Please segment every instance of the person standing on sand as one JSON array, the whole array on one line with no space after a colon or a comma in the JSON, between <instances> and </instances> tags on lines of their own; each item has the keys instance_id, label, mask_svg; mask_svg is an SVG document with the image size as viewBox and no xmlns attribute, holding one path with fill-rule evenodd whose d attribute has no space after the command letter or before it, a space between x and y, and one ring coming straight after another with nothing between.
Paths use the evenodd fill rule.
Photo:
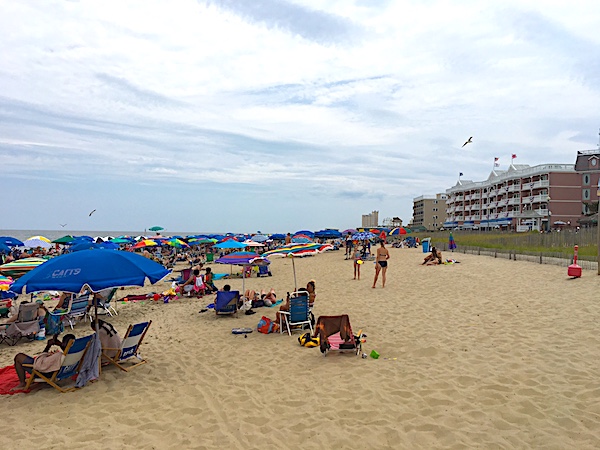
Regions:
<instances>
[{"instance_id":1,"label":"person standing on sand","mask_svg":"<svg viewBox=\"0 0 600 450\"><path fill-rule=\"evenodd\" d=\"M357 245L356 247L352 258L353 259L354 271L354 279L356 279L360 280L360 271L361 265L363 262L361 256L361 252Z\"/></svg>"},{"instance_id":2,"label":"person standing on sand","mask_svg":"<svg viewBox=\"0 0 600 450\"><path fill-rule=\"evenodd\" d=\"M291 239L291 234L289 233L288 232L285 238L285 243L286 245L291 243L292 237Z\"/></svg>"},{"instance_id":3,"label":"person standing on sand","mask_svg":"<svg viewBox=\"0 0 600 450\"><path fill-rule=\"evenodd\" d=\"M380 271L382 274L382 287L385 288L387 265L387 261L390 257L389 252L387 248L385 248L385 242L382 240L380 243L380 248L377 249L376 256L375 273L374 280L372 288L376 288L376 284Z\"/></svg>"}]
</instances>

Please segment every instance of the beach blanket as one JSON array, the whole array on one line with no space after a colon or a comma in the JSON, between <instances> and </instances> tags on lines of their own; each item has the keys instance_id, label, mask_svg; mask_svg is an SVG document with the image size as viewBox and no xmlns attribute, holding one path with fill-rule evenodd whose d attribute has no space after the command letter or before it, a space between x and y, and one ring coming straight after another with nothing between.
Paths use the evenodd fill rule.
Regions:
<instances>
[{"instance_id":1,"label":"beach blanket","mask_svg":"<svg viewBox=\"0 0 600 450\"><path fill-rule=\"evenodd\" d=\"M270 306L267 307L274 307L282 303L283 303L283 299L279 299Z\"/></svg>"},{"instance_id":2,"label":"beach blanket","mask_svg":"<svg viewBox=\"0 0 600 450\"><path fill-rule=\"evenodd\" d=\"M12 395L18 393L29 392L25 390L9 391L14 387L18 386L19 380L15 370L14 365L4 367L0 368L0 395Z\"/></svg>"}]
</instances>

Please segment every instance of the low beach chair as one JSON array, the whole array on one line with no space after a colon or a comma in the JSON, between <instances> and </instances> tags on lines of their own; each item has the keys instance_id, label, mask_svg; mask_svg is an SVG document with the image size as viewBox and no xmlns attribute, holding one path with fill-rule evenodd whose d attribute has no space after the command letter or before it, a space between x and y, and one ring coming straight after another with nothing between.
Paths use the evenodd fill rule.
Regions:
<instances>
[{"instance_id":1,"label":"low beach chair","mask_svg":"<svg viewBox=\"0 0 600 450\"><path fill-rule=\"evenodd\" d=\"M102 358L110 363L115 365L122 370L127 372L131 369L147 362L139 353L139 348L147 331L153 321L149 321L129 326L121 344L120 348L102 348ZM137 362L132 365L124 366L124 363L130 362L131 358L136 358ZM116 356L112 357L107 355L108 350L112 353L117 350Z\"/></svg>"},{"instance_id":2,"label":"low beach chair","mask_svg":"<svg viewBox=\"0 0 600 450\"><path fill-rule=\"evenodd\" d=\"M257 277L270 276L272 275L268 265L260 265L259 264L258 269Z\"/></svg>"},{"instance_id":3,"label":"low beach chair","mask_svg":"<svg viewBox=\"0 0 600 450\"><path fill-rule=\"evenodd\" d=\"M348 315L340 315L338 316L320 316L317 321L313 337L319 336L320 345L320 349L325 357L329 351L337 351L342 352L349 351L353 352L357 355L362 351L362 344L359 331L359 337L353 334Z\"/></svg>"},{"instance_id":4,"label":"low beach chair","mask_svg":"<svg viewBox=\"0 0 600 450\"><path fill-rule=\"evenodd\" d=\"M217 291L215 302L215 313L218 315L237 315L239 297L240 299L239 291Z\"/></svg>"},{"instance_id":5,"label":"low beach chair","mask_svg":"<svg viewBox=\"0 0 600 450\"><path fill-rule=\"evenodd\" d=\"M289 307L289 311L279 311L280 323L280 333L283 333L284 329L284 324L289 336L291 336L293 330L299 330L301 331L308 325L312 334L313 331L310 314L309 301L308 293L300 292L302 293L295 292L290 296Z\"/></svg>"},{"instance_id":6,"label":"low beach chair","mask_svg":"<svg viewBox=\"0 0 600 450\"><path fill-rule=\"evenodd\" d=\"M28 302L26 303L20 303L19 307L17 320L7 325L5 329L0 330L0 343L5 341L8 345L15 346L22 337L34 337L40 330L38 314L39 304L35 302Z\"/></svg>"},{"instance_id":7,"label":"low beach chair","mask_svg":"<svg viewBox=\"0 0 600 450\"><path fill-rule=\"evenodd\" d=\"M92 318L92 314L94 305L94 302L98 301L98 306L102 311L103 314L106 314L112 317L114 315L118 315L116 309L112 306L111 302L115 296L118 289L114 287L109 293L106 298L98 298L100 299L95 298L92 302L92 308L89 309L88 315L91 322Z\"/></svg>"},{"instance_id":8,"label":"low beach chair","mask_svg":"<svg viewBox=\"0 0 600 450\"><path fill-rule=\"evenodd\" d=\"M59 313L63 316L63 320L67 320L72 330L77 320L81 320L83 318L84 322L86 320L90 303L91 294L85 294L77 297L73 297L70 301L68 310L63 313Z\"/></svg>"},{"instance_id":9,"label":"low beach chair","mask_svg":"<svg viewBox=\"0 0 600 450\"><path fill-rule=\"evenodd\" d=\"M44 382L49 384L62 393L75 390L74 386L68 387L64 387L58 384L58 383L71 378L78 374L85 354L94 335L92 334L87 336L70 341L64 351L65 356L61 366L57 371L50 373L41 373L34 369L32 364L23 364L24 367L31 369L31 374L27 381L25 390L29 390L33 382Z\"/></svg>"}]
</instances>

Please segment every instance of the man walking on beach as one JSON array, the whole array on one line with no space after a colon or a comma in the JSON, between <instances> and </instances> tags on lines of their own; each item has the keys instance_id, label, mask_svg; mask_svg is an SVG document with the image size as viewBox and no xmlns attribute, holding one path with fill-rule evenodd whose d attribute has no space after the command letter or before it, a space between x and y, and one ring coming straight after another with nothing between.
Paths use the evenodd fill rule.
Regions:
<instances>
[{"instance_id":1,"label":"man walking on beach","mask_svg":"<svg viewBox=\"0 0 600 450\"><path fill-rule=\"evenodd\" d=\"M380 248L377 249L376 256L375 273L374 280L372 288L376 288L376 284L380 271L382 274L382 287L385 288L387 265L387 261L390 257L389 252L387 248L385 248L385 243L382 239L380 243Z\"/></svg>"}]
</instances>

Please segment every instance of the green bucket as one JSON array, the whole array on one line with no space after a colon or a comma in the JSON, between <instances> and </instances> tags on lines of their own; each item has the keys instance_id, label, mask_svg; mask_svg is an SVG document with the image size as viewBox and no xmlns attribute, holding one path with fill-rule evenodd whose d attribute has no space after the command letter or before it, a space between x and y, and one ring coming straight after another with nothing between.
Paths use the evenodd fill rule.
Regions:
<instances>
[{"instance_id":1,"label":"green bucket","mask_svg":"<svg viewBox=\"0 0 600 450\"><path fill-rule=\"evenodd\" d=\"M370 354L370 356L374 359L378 359L380 355L377 351L373 350L372 350Z\"/></svg>"}]
</instances>

